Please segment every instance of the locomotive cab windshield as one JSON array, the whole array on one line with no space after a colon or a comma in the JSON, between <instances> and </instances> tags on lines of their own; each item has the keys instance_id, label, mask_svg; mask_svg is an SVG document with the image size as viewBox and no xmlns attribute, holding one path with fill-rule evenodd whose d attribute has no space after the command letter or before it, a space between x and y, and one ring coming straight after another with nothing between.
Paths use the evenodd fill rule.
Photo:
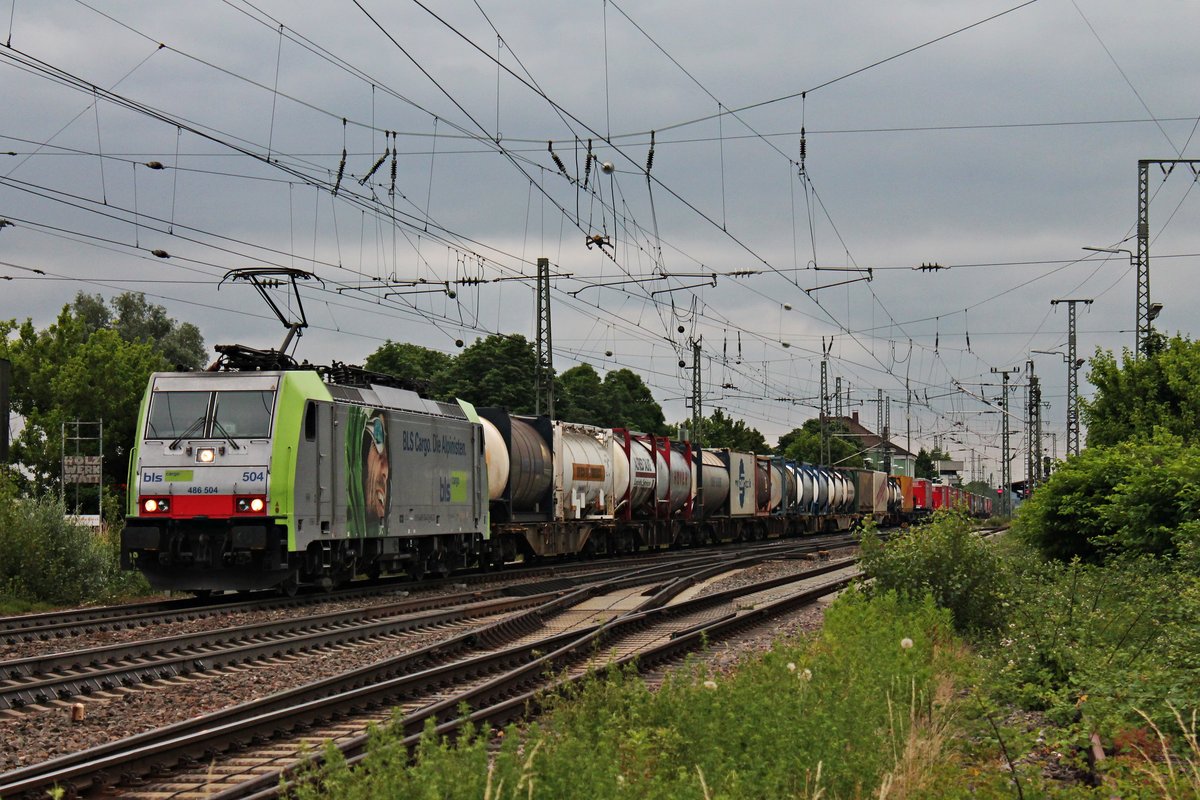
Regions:
<instances>
[{"instance_id":1,"label":"locomotive cab windshield","mask_svg":"<svg viewBox=\"0 0 1200 800\"><path fill-rule=\"evenodd\" d=\"M268 439L270 435L274 390L221 390L217 391L164 391L155 393L149 411L145 435L147 440L171 440L172 450L188 437L225 439L236 449L238 439Z\"/></svg>"}]
</instances>

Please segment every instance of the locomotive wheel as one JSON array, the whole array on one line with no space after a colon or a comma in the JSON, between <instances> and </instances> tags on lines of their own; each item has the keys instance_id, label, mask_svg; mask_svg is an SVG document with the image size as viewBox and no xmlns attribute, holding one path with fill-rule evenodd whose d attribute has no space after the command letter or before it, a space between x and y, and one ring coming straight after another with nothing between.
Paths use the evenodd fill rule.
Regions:
<instances>
[{"instance_id":1,"label":"locomotive wheel","mask_svg":"<svg viewBox=\"0 0 1200 800\"><path fill-rule=\"evenodd\" d=\"M293 571L277 587L279 592L286 597L295 597L298 592L299 586L299 579L297 573Z\"/></svg>"}]
</instances>

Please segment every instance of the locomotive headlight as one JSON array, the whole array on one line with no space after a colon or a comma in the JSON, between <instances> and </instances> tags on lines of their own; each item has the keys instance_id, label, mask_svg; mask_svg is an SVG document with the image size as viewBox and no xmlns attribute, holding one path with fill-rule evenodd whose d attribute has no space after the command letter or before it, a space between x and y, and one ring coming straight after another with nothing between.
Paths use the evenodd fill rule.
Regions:
<instances>
[{"instance_id":1,"label":"locomotive headlight","mask_svg":"<svg viewBox=\"0 0 1200 800\"><path fill-rule=\"evenodd\" d=\"M215 450L212 448L199 448L196 453L197 461L201 463L212 463L215 459Z\"/></svg>"},{"instance_id":2,"label":"locomotive headlight","mask_svg":"<svg viewBox=\"0 0 1200 800\"><path fill-rule=\"evenodd\" d=\"M260 497L238 497L235 502L235 509L237 513L262 513L266 507L265 499Z\"/></svg>"},{"instance_id":3,"label":"locomotive headlight","mask_svg":"<svg viewBox=\"0 0 1200 800\"><path fill-rule=\"evenodd\" d=\"M158 501L154 499L148 499L144 501L144 507L145 511L149 513L153 513L158 511Z\"/></svg>"}]
</instances>

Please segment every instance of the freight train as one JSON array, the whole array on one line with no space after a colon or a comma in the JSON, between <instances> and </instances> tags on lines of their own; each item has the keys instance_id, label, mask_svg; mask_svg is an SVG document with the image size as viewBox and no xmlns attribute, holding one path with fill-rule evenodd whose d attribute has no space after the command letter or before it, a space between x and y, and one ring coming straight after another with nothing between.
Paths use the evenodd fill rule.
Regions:
<instances>
[{"instance_id":1,"label":"freight train","mask_svg":"<svg viewBox=\"0 0 1200 800\"><path fill-rule=\"evenodd\" d=\"M852 529L868 518L884 524L909 521L936 508L976 503L935 485L867 470L822 468L764 454L692 447L689 443L618 428L608 429L428 399L384 377L345 367L315 368L271 361L276 368L153 374L139 412L137 440L130 461L128 513L121 543L122 566L142 571L154 588L198 592L276 588L289 593L306 584L330 587L362 574L407 573L415 577L553 556L588 555Z\"/></svg>"}]
</instances>

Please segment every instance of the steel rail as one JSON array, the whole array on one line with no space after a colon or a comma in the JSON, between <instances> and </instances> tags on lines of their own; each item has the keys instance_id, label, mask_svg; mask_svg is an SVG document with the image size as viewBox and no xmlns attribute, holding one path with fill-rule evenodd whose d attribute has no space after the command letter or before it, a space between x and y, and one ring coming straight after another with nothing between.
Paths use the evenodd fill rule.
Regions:
<instances>
[{"instance_id":1,"label":"steel rail","mask_svg":"<svg viewBox=\"0 0 1200 800\"><path fill-rule=\"evenodd\" d=\"M113 776L136 777L187 758L207 758L233 744L259 737L270 737L295 726L389 702L413 690L420 684L452 682L495 671L509 672L520 662L535 663L547 648L580 639L579 631L571 631L521 647L461 660L440 668L425 668L430 662L452 657L482 646L495 647L540 628L544 619L603 591L644 585L646 577L633 574L601 586L588 586L555 599L512 618L390 660L291 691L108 744L0 775L0 795L6 796L61 784L79 790L111 781ZM725 593L642 614L677 614L681 608L724 602ZM771 557L770 554L731 560L726 569ZM732 590L740 595L753 592L752 586ZM799 573L793 580L805 580L813 573Z\"/></svg>"}]
</instances>

